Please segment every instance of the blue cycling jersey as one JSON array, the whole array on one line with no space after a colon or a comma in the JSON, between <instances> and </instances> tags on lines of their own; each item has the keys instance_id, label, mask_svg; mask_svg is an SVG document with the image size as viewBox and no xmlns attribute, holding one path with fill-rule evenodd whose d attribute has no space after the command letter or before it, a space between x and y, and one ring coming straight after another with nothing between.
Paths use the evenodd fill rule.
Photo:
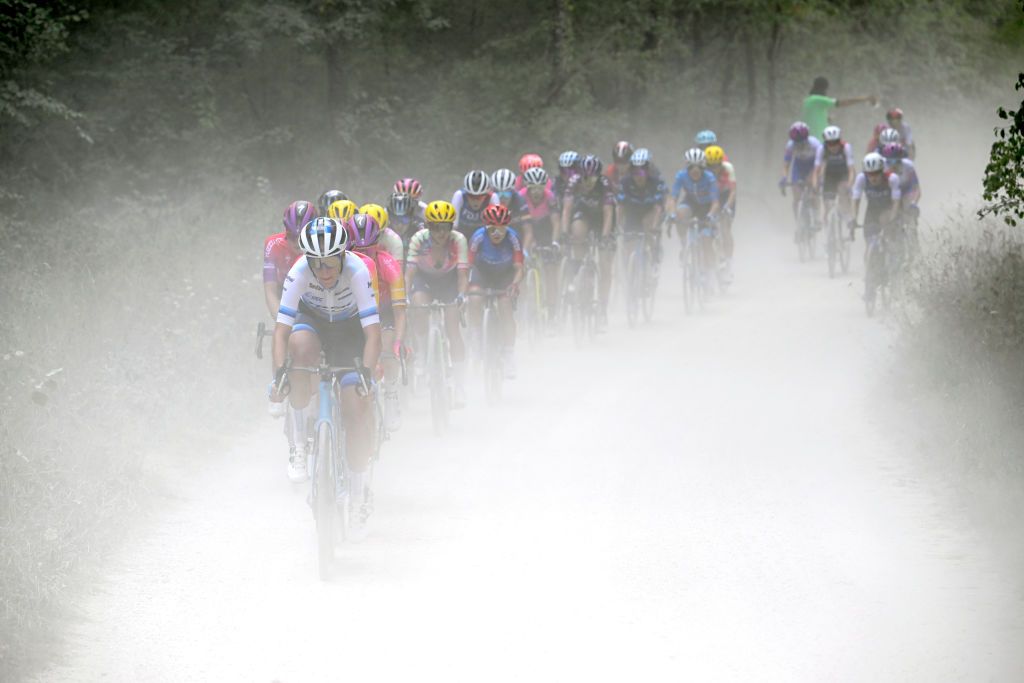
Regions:
<instances>
[{"instance_id":1,"label":"blue cycling jersey","mask_svg":"<svg viewBox=\"0 0 1024 683\"><path fill-rule=\"evenodd\" d=\"M700 179L695 182L691 179L687 170L682 168L676 175L672 190L672 194L675 199L689 205L708 206L719 200L719 195L717 181L713 173L705 169ZM680 192L685 190L685 196L680 200Z\"/></svg>"},{"instance_id":2,"label":"blue cycling jersey","mask_svg":"<svg viewBox=\"0 0 1024 683\"><path fill-rule=\"evenodd\" d=\"M472 266L495 269L506 268L523 262L523 254L520 240L516 231L512 229L508 229L504 238L500 243L496 244L488 236L486 227L480 227L474 233L470 242L469 251L469 261Z\"/></svg>"}]
</instances>

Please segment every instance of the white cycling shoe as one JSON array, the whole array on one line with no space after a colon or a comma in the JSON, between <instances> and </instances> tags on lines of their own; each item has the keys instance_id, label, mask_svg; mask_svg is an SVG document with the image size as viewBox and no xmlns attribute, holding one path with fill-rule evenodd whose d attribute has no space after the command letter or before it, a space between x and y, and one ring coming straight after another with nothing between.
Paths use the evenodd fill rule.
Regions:
<instances>
[{"instance_id":1,"label":"white cycling shoe","mask_svg":"<svg viewBox=\"0 0 1024 683\"><path fill-rule=\"evenodd\" d=\"M304 447L294 447L290 452L287 471L289 480L293 483L302 483L308 480L307 461L307 455Z\"/></svg>"},{"instance_id":2,"label":"white cycling shoe","mask_svg":"<svg viewBox=\"0 0 1024 683\"><path fill-rule=\"evenodd\" d=\"M275 419L281 418L285 416L287 412L287 406L285 402L278 402L270 401L268 404L268 412L271 417Z\"/></svg>"}]
</instances>

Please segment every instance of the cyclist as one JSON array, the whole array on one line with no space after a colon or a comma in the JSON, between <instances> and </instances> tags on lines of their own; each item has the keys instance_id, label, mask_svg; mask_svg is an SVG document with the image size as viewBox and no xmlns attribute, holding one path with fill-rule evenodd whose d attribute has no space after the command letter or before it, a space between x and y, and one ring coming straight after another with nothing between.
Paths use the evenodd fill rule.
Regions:
<instances>
[{"instance_id":1,"label":"cyclist","mask_svg":"<svg viewBox=\"0 0 1024 683\"><path fill-rule=\"evenodd\" d=\"M684 154L685 168L677 172L670 197L666 200L670 222L677 222L686 227L693 218L706 220L701 232L705 236L714 236L714 223L717 219L720 208L720 200L717 181L713 173L706 169L706 156L702 150L696 147L690 149ZM714 260L714 251L713 240L702 238L703 261L707 269L713 268ZM680 227L680 240L686 240L685 227Z\"/></svg>"},{"instance_id":2,"label":"cyclist","mask_svg":"<svg viewBox=\"0 0 1024 683\"><path fill-rule=\"evenodd\" d=\"M379 285L378 307L382 329L382 341L384 352L381 362L384 372L384 419L387 431L396 431L400 426L401 420L398 396L399 362L400 352L406 329L406 297L404 276L401 264L383 247L382 238L384 233L375 217L368 213L359 213L346 220L345 227L349 236L350 249L370 259L378 275Z\"/></svg>"},{"instance_id":3,"label":"cyclist","mask_svg":"<svg viewBox=\"0 0 1024 683\"><path fill-rule=\"evenodd\" d=\"M531 220L525 224L522 241L524 252L536 255L533 251L534 246L558 248L558 244L552 240L560 225L560 207L551 185L548 175L541 166L527 169L524 175L525 188L519 193L526 204ZM556 252L540 259L540 267L549 311L556 311L559 295L557 281L560 258Z\"/></svg>"},{"instance_id":4,"label":"cyclist","mask_svg":"<svg viewBox=\"0 0 1024 683\"><path fill-rule=\"evenodd\" d=\"M387 211L389 219L387 232L393 234L398 240L397 244L400 260L404 262L404 253L412 237L422 226L424 204L414 199L412 194L394 191L389 197ZM388 245L388 249L391 253L395 247Z\"/></svg>"},{"instance_id":5,"label":"cyclist","mask_svg":"<svg viewBox=\"0 0 1024 683\"><path fill-rule=\"evenodd\" d=\"M790 184L793 188L792 208L794 217L796 219L798 202L805 191L810 191L811 200L814 207L818 207L817 193L813 192L813 173L820 143L816 137L810 136L808 125L801 120L792 124L789 130L789 140L785 148L783 173L779 183L780 190L785 194L785 187ZM815 219L813 229L818 230L819 226ZM816 217L819 211L815 211Z\"/></svg>"},{"instance_id":6,"label":"cyclist","mask_svg":"<svg viewBox=\"0 0 1024 683\"><path fill-rule=\"evenodd\" d=\"M879 153L871 152L863 158L863 171L856 176L851 192L853 203L853 216L850 222L850 236L853 241L861 199L865 199L867 204L863 224L866 242L870 243L871 239L882 231L883 227L891 224L895 218L900 202L901 196L899 176L885 172L885 160Z\"/></svg>"},{"instance_id":7,"label":"cyclist","mask_svg":"<svg viewBox=\"0 0 1024 683\"><path fill-rule=\"evenodd\" d=\"M347 256L348 236L346 230L334 219L322 217L307 223L300 233L300 247L305 256L292 267L285 283L273 339L275 382L271 384L270 401L282 402L287 394L293 425L288 468L288 477L295 483L307 480L308 423L317 417L314 407L310 405L314 381L308 372L294 370L283 377L286 357L297 367L314 367L319 364L321 349L326 353L328 363L334 365L352 365L355 357L360 357L363 365L358 371L344 376L341 382L341 406L345 419L348 463L353 477L353 491L365 495L369 484L365 477L372 449L372 397L359 395L357 387L372 380L371 368L376 366L381 348L379 316L369 271L360 259ZM277 392L277 380L286 381L290 392ZM354 506L361 506L363 500L353 500Z\"/></svg>"},{"instance_id":8,"label":"cyclist","mask_svg":"<svg viewBox=\"0 0 1024 683\"><path fill-rule=\"evenodd\" d=\"M299 236L302 226L317 217L317 212L310 201L294 201L285 209L283 220L283 232L272 235L265 240L264 247L263 281L264 285L265 303L271 316L275 318L280 307L281 293L288 272L302 254L299 248Z\"/></svg>"},{"instance_id":9,"label":"cyclist","mask_svg":"<svg viewBox=\"0 0 1024 683\"><path fill-rule=\"evenodd\" d=\"M612 265L614 260L615 242L612 232L615 200L611 182L601 173L603 164L599 158L589 154L580 163L580 173L569 178L566 188L561 221L553 240L559 241L561 231L568 227L574 260L583 260L588 234L599 238L599 307L597 319L598 327L603 328L607 326L607 307L611 285Z\"/></svg>"},{"instance_id":10,"label":"cyclist","mask_svg":"<svg viewBox=\"0 0 1024 683\"><path fill-rule=\"evenodd\" d=\"M630 142L624 140L616 143L613 147L612 163L605 168L605 174L612 183L613 191L618 192L620 183L624 177L630 173L631 167L630 160L635 149Z\"/></svg>"},{"instance_id":11,"label":"cyclist","mask_svg":"<svg viewBox=\"0 0 1024 683\"><path fill-rule=\"evenodd\" d=\"M902 109L897 107L889 109L886 115L886 120L889 127L897 131L900 136L900 141L903 145L908 159L914 159L916 155L916 149L909 124L906 124L903 119L904 115Z\"/></svg>"},{"instance_id":12,"label":"cyclist","mask_svg":"<svg viewBox=\"0 0 1024 683\"><path fill-rule=\"evenodd\" d=\"M463 302L468 286L468 244L463 234L453 229L456 216L455 206L445 201L435 201L428 204L425 214L425 228L416 233L409 245L406 278L414 305L426 305L436 300L444 303ZM456 309L445 309L445 325L451 348L455 386L455 407L465 406L465 348L459 325L460 317ZM412 311L412 327L422 341L426 336L428 317L421 311Z\"/></svg>"},{"instance_id":13,"label":"cyclist","mask_svg":"<svg viewBox=\"0 0 1024 683\"><path fill-rule=\"evenodd\" d=\"M642 232L653 237L653 266L657 269L661 259L660 226L667 189L663 180L653 169L650 152L645 148L639 148L633 152L630 158L629 173L622 178L617 196L616 212L618 225L628 232Z\"/></svg>"},{"instance_id":14,"label":"cyclist","mask_svg":"<svg viewBox=\"0 0 1024 683\"><path fill-rule=\"evenodd\" d=\"M839 212L846 220L850 213L850 204L849 191L854 179L856 172L851 143L843 141L841 130L838 126L827 126L823 132L824 144L817 150L815 162L815 174L813 185L822 188L823 194L836 197ZM823 225L825 217L823 204L820 219Z\"/></svg>"},{"instance_id":15,"label":"cyclist","mask_svg":"<svg viewBox=\"0 0 1024 683\"><path fill-rule=\"evenodd\" d=\"M512 225L519 226L529 221L529 210L524 201L519 195L515 188L517 177L510 169L499 169L492 174L490 178L491 187L500 204L509 209L512 222Z\"/></svg>"},{"instance_id":16,"label":"cyclist","mask_svg":"<svg viewBox=\"0 0 1024 683\"><path fill-rule=\"evenodd\" d=\"M335 219L342 223L342 224L358 212L358 208L355 202L347 199L334 201L327 207L327 216Z\"/></svg>"},{"instance_id":17,"label":"cyclist","mask_svg":"<svg viewBox=\"0 0 1024 683\"><path fill-rule=\"evenodd\" d=\"M511 214L507 207L499 204L486 207L483 213L484 226L475 231L469 246L469 262L471 269L469 292L491 289L504 290L504 294L498 301L498 309L502 324L502 353L504 374L507 379L515 379L514 348L516 332L514 317L514 302L523 274L523 251L517 233L510 228ZM483 301L481 297L470 297L470 313L474 328L479 331L482 319Z\"/></svg>"},{"instance_id":18,"label":"cyclist","mask_svg":"<svg viewBox=\"0 0 1024 683\"><path fill-rule=\"evenodd\" d=\"M718 144L717 137L713 130L706 129L698 132L695 136L694 141L695 147L699 148L702 151L706 151L707 147Z\"/></svg>"},{"instance_id":19,"label":"cyclist","mask_svg":"<svg viewBox=\"0 0 1024 683\"><path fill-rule=\"evenodd\" d=\"M899 178L901 195L900 211L904 213L912 212L916 215L921 194L921 189L914 162L906 158L907 154L905 147L899 143L891 143L883 146L882 155L885 160L886 170Z\"/></svg>"},{"instance_id":20,"label":"cyclist","mask_svg":"<svg viewBox=\"0 0 1024 683\"><path fill-rule=\"evenodd\" d=\"M343 192L339 190L327 190L318 197L317 207L320 216L326 216L327 214L328 207L333 203L340 200L346 200L350 198Z\"/></svg>"},{"instance_id":21,"label":"cyclist","mask_svg":"<svg viewBox=\"0 0 1024 683\"><path fill-rule=\"evenodd\" d=\"M570 179L579 172L579 167L580 157L577 152L569 150L564 152L560 155L558 160L559 166L559 174L554 181L554 192L559 201L564 203L565 195L565 191Z\"/></svg>"},{"instance_id":22,"label":"cyclist","mask_svg":"<svg viewBox=\"0 0 1024 683\"><path fill-rule=\"evenodd\" d=\"M378 204L370 203L361 206L358 213L370 215L375 219L381 231L380 240L380 245L396 262L403 263L405 258L405 249L401 238L397 233L390 229L390 216L388 211Z\"/></svg>"},{"instance_id":23,"label":"cyclist","mask_svg":"<svg viewBox=\"0 0 1024 683\"><path fill-rule=\"evenodd\" d=\"M467 242L480 224L483 210L489 204L495 204L499 203L498 197L491 191L490 178L483 170L471 170L465 175L462 189L455 192L451 202L456 212L454 226L465 238Z\"/></svg>"},{"instance_id":24,"label":"cyclist","mask_svg":"<svg viewBox=\"0 0 1024 683\"><path fill-rule=\"evenodd\" d=\"M422 196L423 190L419 179L409 177L398 180L394 185L392 191L393 195L398 194L403 194L408 195L412 198L414 212L422 219L423 213L426 207L426 203L422 201Z\"/></svg>"},{"instance_id":25,"label":"cyclist","mask_svg":"<svg viewBox=\"0 0 1024 683\"><path fill-rule=\"evenodd\" d=\"M829 109L848 106L861 103L868 103L875 106L878 97L872 96L838 99L825 96L829 86L828 79L819 75L814 81L809 94L803 101L801 119L807 122L811 136L819 139L825 129L829 124Z\"/></svg>"},{"instance_id":26,"label":"cyclist","mask_svg":"<svg viewBox=\"0 0 1024 683\"><path fill-rule=\"evenodd\" d=\"M866 153L879 151L882 146L879 139L882 132L890 127L885 123L879 123L874 128L868 144L866 148Z\"/></svg>"},{"instance_id":27,"label":"cyclist","mask_svg":"<svg viewBox=\"0 0 1024 683\"><path fill-rule=\"evenodd\" d=\"M731 282L732 278L732 261L734 253L734 242L732 230L737 194L737 186L736 175L733 164L727 160L724 150L719 145L710 145L705 151L705 157L708 170L716 177L721 207L719 229L721 235L723 252L720 265L724 281Z\"/></svg>"},{"instance_id":28,"label":"cyclist","mask_svg":"<svg viewBox=\"0 0 1024 683\"><path fill-rule=\"evenodd\" d=\"M519 165L520 173L516 180L515 189L517 192L522 190L526 187L525 176L526 172L531 168L543 168L543 160L541 156L533 153L527 153L520 158ZM549 178L547 189L551 189L551 182Z\"/></svg>"}]
</instances>

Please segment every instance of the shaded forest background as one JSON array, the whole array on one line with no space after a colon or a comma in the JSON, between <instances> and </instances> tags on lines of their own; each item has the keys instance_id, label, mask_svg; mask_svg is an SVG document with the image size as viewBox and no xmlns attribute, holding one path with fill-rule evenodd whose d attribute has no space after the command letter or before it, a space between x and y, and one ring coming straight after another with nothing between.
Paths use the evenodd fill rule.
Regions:
<instances>
[{"instance_id":1,"label":"shaded forest background","mask_svg":"<svg viewBox=\"0 0 1024 683\"><path fill-rule=\"evenodd\" d=\"M261 246L287 203L337 186L362 201L381 200L395 178L413 174L424 180L429 197L448 197L467 168L511 166L523 151L552 154L568 147L606 155L616 138L648 143L668 170L699 128L715 128L745 179L774 178L783 135L815 75L829 76L833 95L879 94L885 106L904 106L913 125L1004 93L1024 53L1024 13L1011 0L956 0L940 3L841 1L526 0L494 6L446 0L240 0L161 2L0 0L0 450L0 679L9 680L38 660L75 587L93 578L99 558L122 538L128 521L152 506L163 485L146 458L164 449L191 468L229 443L224 436L261 414L263 375L248 354L254 322L264 316L258 271ZM850 116L865 132L880 115L864 108Z\"/></svg>"}]
</instances>

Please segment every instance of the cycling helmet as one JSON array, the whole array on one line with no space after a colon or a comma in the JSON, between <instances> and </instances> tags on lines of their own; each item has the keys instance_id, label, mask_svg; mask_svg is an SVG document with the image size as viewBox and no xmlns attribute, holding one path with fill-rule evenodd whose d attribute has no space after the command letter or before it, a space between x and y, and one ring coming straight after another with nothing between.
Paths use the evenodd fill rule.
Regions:
<instances>
[{"instance_id":1,"label":"cycling helmet","mask_svg":"<svg viewBox=\"0 0 1024 683\"><path fill-rule=\"evenodd\" d=\"M893 128L886 128L879 134L879 142L883 145L893 143L898 143L902 140L899 131Z\"/></svg>"},{"instance_id":2,"label":"cycling helmet","mask_svg":"<svg viewBox=\"0 0 1024 683\"><path fill-rule=\"evenodd\" d=\"M599 157L592 155L588 155L581 161L581 169L584 177L590 177L599 175L603 168L603 164Z\"/></svg>"},{"instance_id":3,"label":"cycling helmet","mask_svg":"<svg viewBox=\"0 0 1024 683\"><path fill-rule=\"evenodd\" d=\"M717 143L717 135L711 130L706 129L699 132L694 138L695 144L705 146L715 144Z\"/></svg>"},{"instance_id":4,"label":"cycling helmet","mask_svg":"<svg viewBox=\"0 0 1024 683\"><path fill-rule=\"evenodd\" d=\"M436 200L427 205L424 216L427 222L436 223L453 223L456 217L456 212L454 207L450 202L442 200Z\"/></svg>"},{"instance_id":5,"label":"cycling helmet","mask_svg":"<svg viewBox=\"0 0 1024 683\"><path fill-rule=\"evenodd\" d=\"M387 210L378 204L374 203L368 203L360 207L359 213L373 216L382 230L387 228L389 224L389 216Z\"/></svg>"},{"instance_id":6,"label":"cycling helmet","mask_svg":"<svg viewBox=\"0 0 1024 683\"><path fill-rule=\"evenodd\" d=\"M540 167L534 167L526 170L523 176L523 178L527 186L532 186L545 185L548 180L548 175L544 169Z\"/></svg>"},{"instance_id":7,"label":"cycling helmet","mask_svg":"<svg viewBox=\"0 0 1024 683\"><path fill-rule=\"evenodd\" d=\"M895 143L887 143L882 147L881 154L886 160L896 161L905 158L905 151L903 145L897 142Z\"/></svg>"},{"instance_id":8,"label":"cycling helmet","mask_svg":"<svg viewBox=\"0 0 1024 683\"><path fill-rule=\"evenodd\" d=\"M790 139L796 142L799 142L807 140L809 136L809 129L806 123L798 121L790 125L789 134Z\"/></svg>"},{"instance_id":9,"label":"cycling helmet","mask_svg":"<svg viewBox=\"0 0 1024 683\"><path fill-rule=\"evenodd\" d=\"M691 148L685 152L684 157L687 167L687 168L695 166L703 168L706 164L705 152L699 148Z\"/></svg>"},{"instance_id":10,"label":"cycling helmet","mask_svg":"<svg viewBox=\"0 0 1024 683\"><path fill-rule=\"evenodd\" d=\"M578 153L574 151L565 151L559 156L558 161L560 168L565 169L572 168L578 163L580 158Z\"/></svg>"},{"instance_id":11,"label":"cycling helmet","mask_svg":"<svg viewBox=\"0 0 1024 683\"><path fill-rule=\"evenodd\" d=\"M821 133L821 137L825 138L825 142L838 142L843 136L843 131L839 130L839 126L826 126L824 130Z\"/></svg>"},{"instance_id":12,"label":"cycling helmet","mask_svg":"<svg viewBox=\"0 0 1024 683\"><path fill-rule=\"evenodd\" d=\"M617 161L620 160L624 161L631 158L632 155L635 150L633 145L627 141L618 141L613 148L613 159Z\"/></svg>"},{"instance_id":13,"label":"cycling helmet","mask_svg":"<svg viewBox=\"0 0 1024 683\"><path fill-rule=\"evenodd\" d=\"M317 204L320 215L326 215L329 206L336 201L350 199L346 194L339 190L327 190L319 198Z\"/></svg>"},{"instance_id":14,"label":"cycling helmet","mask_svg":"<svg viewBox=\"0 0 1024 683\"><path fill-rule=\"evenodd\" d=\"M389 213L401 217L405 217L409 212L413 201L410 195L406 193L394 192L389 199Z\"/></svg>"},{"instance_id":15,"label":"cycling helmet","mask_svg":"<svg viewBox=\"0 0 1024 683\"><path fill-rule=\"evenodd\" d=\"M519 165L520 173L525 174L528 169L538 167L543 167L543 161L541 156L533 153L527 153L522 156L519 161Z\"/></svg>"},{"instance_id":16,"label":"cycling helmet","mask_svg":"<svg viewBox=\"0 0 1024 683\"><path fill-rule=\"evenodd\" d=\"M349 248L365 248L377 244L382 232L380 225L372 215L363 213L352 216L345 224L345 228L348 233L349 243Z\"/></svg>"},{"instance_id":17,"label":"cycling helmet","mask_svg":"<svg viewBox=\"0 0 1024 683\"><path fill-rule=\"evenodd\" d=\"M716 165L721 163L724 158L724 150L719 145L710 145L704 150L705 158L707 164Z\"/></svg>"},{"instance_id":18,"label":"cycling helmet","mask_svg":"<svg viewBox=\"0 0 1024 683\"><path fill-rule=\"evenodd\" d=\"M496 171L491 175L490 182L492 187L495 192L505 192L515 190L516 174L510 169L504 168Z\"/></svg>"},{"instance_id":19,"label":"cycling helmet","mask_svg":"<svg viewBox=\"0 0 1024 683\"><path fill-rule=\"evenodd\" d=\"M484 221L487 226L497 225L498 226L508 226L511 221L511 213L507 207L498 203L497 205L489 205L483 212L482 216Z\"/></svg>"},{"instance_id":20,"label":"cycling helmet","mask_svg":"<svg viewBox=\"0 0 1024 683\"><path fill-rule=\"evenodd\" d=\"M317 216L317 212L311 202L299 200L291 203L285 210L283 220L283 226L285 231L289 237L293 237L297 236L302 227Z\"/></svg>"},{"instance_id":21,"label":"cycling helmet","mask_svg":"<svg viewBox=\"0 0 1024 683\"><path fill-rule=\"evenodd\" d=\"M867 173L872 173L882 171L884 167L884 157L876 152L873 152L866 155L863 160L863 170Z\"/></svg>"},{"instance_id":22,"label":"cycling helmet","mask_svg":"<svg viewBox=\"0 0 1024 683\"><path fill-rule=\"evenodd\" d=\"M899 108L891 108L886 114L886 119L890 121L897 118L902 120L903 116L903 110Z\"/></svg>"},{"instance_id":23,"label":"cycling helmet","mask_svg":"<svg viewBox=\"0 0 1024 683\"><path fill-rule=\"evenodd\" d=\"M638 167L642 167L646 166L650 163L651 157L649 150L646 148L637 148L630 157L630 165Z\"/></svg>"},{"instance_id":24,"label":"cycling helmet","mask_svg":"<svg viewBox=\"0 0 1024 683\"><path fill-rule=\"evenodd\" d=\"M328 216L342 222L346 221L357 212L357 207L355 203L347 199L333 202L328 208Z\"/></svg>"},{"instance_id":25,"label":"cycling helmet","mask_svg":"<svg viewBox=\"0 0 1024 683\"><path fill-rule=\"evenodd\" d=\"M464 180L463 191L468 194L481 195L486 194L490 188L490 181L486 172L482 170L472 170L465 175Z\"/></svg>"},{"instance_id":26,"label":"cycling helmet","mask_svg":"<svg viewBox=\"0 0 1024 683\"><path fill-rule=\"evenodd\" d=\"M306 224L302 229L299 235L299 245L302 252L308 256L323 258L341 254L348 248L349 244L348 234L340 222L332 218L326 217L318 217Z\"/></svg>"},{"instance_id":27,"label":"cycling helmet","mask_svg":"<svg viewBox=\"0 0 1024 683\"><path fill-rule=\"evenodd\" d=\"M400 180L395 183L392 190L396 194L407 194L414 200L418 200L422 195L422 187L420 182L414 178L408 177Z\"/></svg>"}]
</instances>

